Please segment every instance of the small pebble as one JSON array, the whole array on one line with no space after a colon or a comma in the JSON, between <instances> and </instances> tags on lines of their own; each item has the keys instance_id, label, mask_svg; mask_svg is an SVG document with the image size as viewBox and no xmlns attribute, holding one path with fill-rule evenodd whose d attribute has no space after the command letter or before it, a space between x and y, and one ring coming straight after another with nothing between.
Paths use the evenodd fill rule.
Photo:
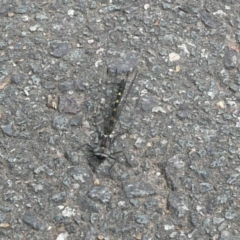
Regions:
<instances>
[{"instance_id":1,"label":"small pebble","mask_svg":"<svg viewBox=\"0 0 240 240\"><path fill-rule=\"evenodd\" d=\"M13 17L14 15L14 13L10 12L8 13L8 17Z\"/></svg>"},{"instance_id":2,"label":"small pebble","mask_svg":"<svg viewBox=\"0 0 240 240\"><path fill-rule=\"evenodd\" d=\"M67 14L69 15L67 16L72 16L70 17L74 16L74 10L73 9L69 9Z\"/></svg>"},{"instance_id":3,"label":"small pebble","mask_svg":"<svg viewBox=\"0 0 240 240\"><path fill-rule=\"evenodd\" d=\"M27 15L23 15L22 18L23 23L24 22L28 22L29 21L29 17Z\"/></svg>"},{"instance_id":4,"label":"small pebble","mask_svg":"<svg viewBox=\"0 0 240 240\"><path fill-rule=\"evenodd\" d=\"M217 107L221 108L219 109L224 109L225 107L225 102L224 101L220 101L217 103Z\"/></svg>"},{"instance_id":5,"label":"small pebble","mask_svg":"<svg viewBox=\"0 0 240 240\"><path fill-rule=\"evenodd\" d=\"M145 4L144 7L145 11L146 10L151 6L149 4Z\"/></svg>"},{"instance_id":6,"label":"small pebble","mask_svg":"<svg viewBox=\"0 0 240 240\"><path fill-rule=\"evenodd\" d=\"M96 186L98 186L100 183L99 179L95 179L94 184Z\"/></svg>"},{"instance_id":7,"label":"small pebble","mask_svg":"<svg viewBox=\"0 0 240 240\"><path fill-rule=\"evenodd\" d=\"M28 29L32 32L35 32L37 30L38 26L39 25L35 25L33 26L32 26Z\"/></svg>"},{"instance_id":8,"label":"small pebble","mask_svg":"<svg viewBox=\"0 0 240 240\"><path fill-rule=\"evenodd\" d=\"M169 56L169 61L171 62L176 61L180 59L180 55L176 53L170 53Z\"/></svg>"}]
</instances>

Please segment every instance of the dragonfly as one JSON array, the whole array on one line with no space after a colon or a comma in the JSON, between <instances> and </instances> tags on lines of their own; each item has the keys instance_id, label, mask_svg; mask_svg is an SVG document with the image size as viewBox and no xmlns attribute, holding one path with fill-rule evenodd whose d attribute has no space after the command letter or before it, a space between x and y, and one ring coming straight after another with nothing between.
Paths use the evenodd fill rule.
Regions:
<instances>
[{"instance_id":1,"label":"dragonfly","mask_svg":"<svg viewBox=\"0 0 240 240\"><path fill-rule=\"evenodd\" d=\"M110 114L108 116L105 120L103 134L97 134L99 135L98 140L98 145L95 147L89 144L86 144L92 152L92 156L96 157L97 160L100 165L103 162L108 158L115 160L116 160L111 154L110 148L117 136L113 137L112 134L117 121L126 102L131 89L134 83L137 76L137 71L135 72L133 77L127 89L126 88L127 83L129 80L130 71L129 70L126 74L125 78L122 78L118 84L117 82L117 91L115 96L115 100L112 105L110 110ZM117 69L116 68L115 74L115 78L116 78L118 74ZM90 166L95 164L92 164L90 161ZM122 99L124 94L124 100ZM125 96L124 92L126 92Z\"/></svg>"}]
</instances>

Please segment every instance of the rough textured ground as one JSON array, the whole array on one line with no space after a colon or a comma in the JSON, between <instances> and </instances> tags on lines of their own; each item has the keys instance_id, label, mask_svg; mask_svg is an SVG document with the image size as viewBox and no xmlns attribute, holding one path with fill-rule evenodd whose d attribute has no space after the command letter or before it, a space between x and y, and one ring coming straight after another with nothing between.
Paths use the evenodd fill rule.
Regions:
<instances>
[{"instance_id":1,"label":"rough textured ground","mask_svg":"<svg viewBox=\"0 0 240 240\"><path fill-rule=\"evenodd\" d=\"M111 1L60 0L56 1L2 0L0 8L0 156L0 239L127 239L197 239L206 240L210 239L239 240L240 202L240 110L240 77L239 68L240 32L239 1L233 0L196 0ZM116 162L111 169L114 159L109 159L94 169L87 162L95 160L85 144L95 145L98 141L97 128L102 130L102 121L106 115L107 103L111 93L115 69L123 75L130 71L129 84L137 70L137 77L123 109L114 133L117 137L111 149Z\"/></svg>"}]
</instances>

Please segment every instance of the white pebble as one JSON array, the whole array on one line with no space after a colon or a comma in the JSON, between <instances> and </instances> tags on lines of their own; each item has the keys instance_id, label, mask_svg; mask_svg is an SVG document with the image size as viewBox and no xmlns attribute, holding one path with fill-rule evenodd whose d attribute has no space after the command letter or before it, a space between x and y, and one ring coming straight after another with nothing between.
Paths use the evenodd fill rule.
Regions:
<instances>
[{"instance_id":1,"label":"white pebble","mask_svg":"<svg viewBox=\"0 0 240 240\"><path fill-rule=\"evenodd\" d=\"M180 55L176 53L170 53L169 56L169 61L171 62L176 61L180 59Z\"/></svg>"},{"instance_id":2,"label":"white pebble","mask_svg":"<svg viewBox=\"0 0 240 240\"><path fill-rule=\"evenodd\" d=\"M67 14L69 14L67 15L73 17L74 15L74 10L73 9L69 9Z\"/></svg>"}]
</instances>

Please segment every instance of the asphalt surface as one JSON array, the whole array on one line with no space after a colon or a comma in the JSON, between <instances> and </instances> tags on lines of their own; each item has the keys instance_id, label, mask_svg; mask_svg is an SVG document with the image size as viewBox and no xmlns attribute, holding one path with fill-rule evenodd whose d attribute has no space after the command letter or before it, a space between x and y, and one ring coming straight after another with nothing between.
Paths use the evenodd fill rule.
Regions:
<instances>
[{"instance_id":1,"label":"asphalt surface","mask_svg":"<svg viewBox=\"0 0 240 240\"><path fill-rule=\"evenodd\" d=\"M239 1L233 0L189 1L185 0L147 1L74 1L20 1L1 1L0 12L0 160L0 239L74 239L116 239L133 240L168 239L235 240L240 239L240 193L240 106L239 101L240 74L239 59L240 33ZM114 130L110 156L103 162L96 157L96 147L101 140L99 136L108 122L109 110L114 98L114 89L119 78L127 79L127 85ZM136 78L131 87L135 74Z\"/></svg>"}]
</instances>

